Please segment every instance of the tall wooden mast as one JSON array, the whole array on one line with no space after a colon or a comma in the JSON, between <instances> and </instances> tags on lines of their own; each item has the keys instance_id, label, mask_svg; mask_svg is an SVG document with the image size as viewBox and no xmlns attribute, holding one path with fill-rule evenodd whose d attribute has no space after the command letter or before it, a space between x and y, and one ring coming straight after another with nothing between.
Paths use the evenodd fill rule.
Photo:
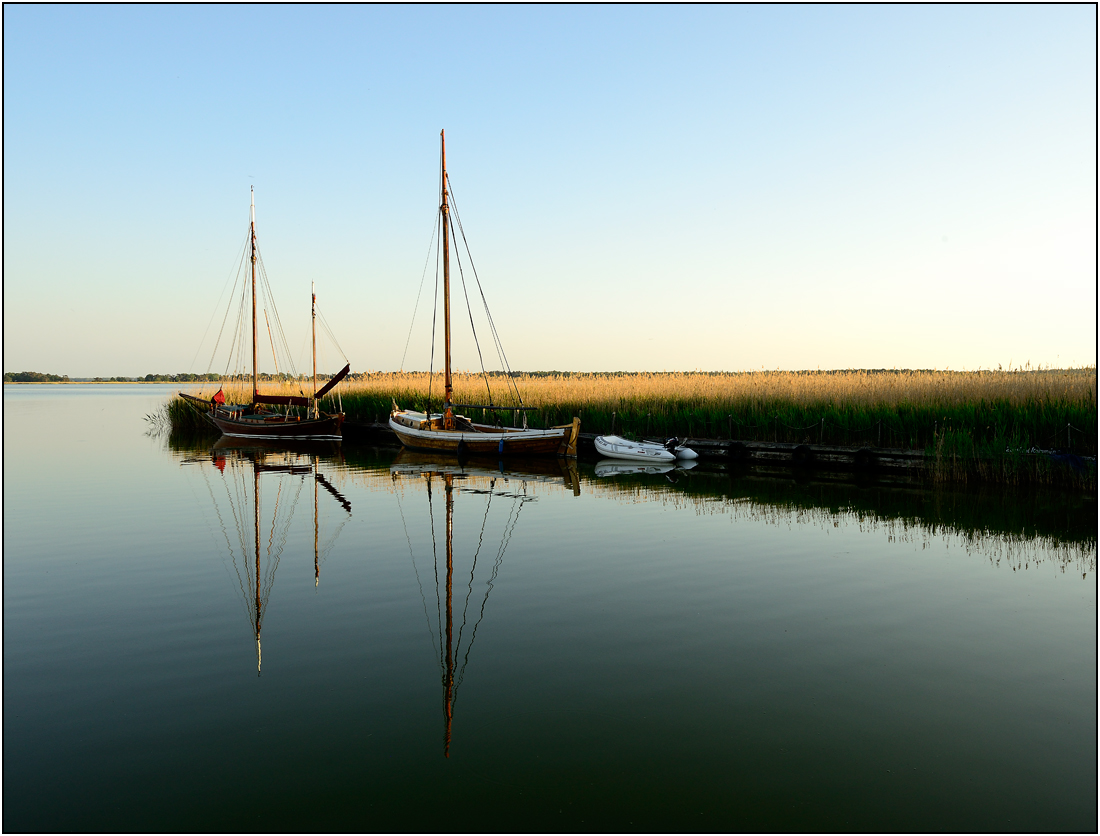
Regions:
<instances>
[{"instance_id":1,"label":"tall wooden mast","mask_svg":"<svg viewBox=\"0 0 1100 836\"><path fill-rule=\"evenodd\" d=\"M251 196L250 219L251 263L252 291L252 378L254 397L258 392L257 357L258 330L257 323L256 255L256 243L254 197L254 187L250 187Z\"/></svg>"},{"instance_id":2,"label":"tall wooden mast","mask_svg":"<svg viewBox=\"0 0 1100 836\"><path fill-rule=\"evenodd\" d=\"M316 348L316 304L315 283L311 283L311 297L312 301L311 308L312 334L312 347L313 381L314 394L313 405L313 416L318 418L318 403L316 398L316 394L318 390L317 385Z\"/></svg>"},{"instance_id":3,"label":"tall wooden mast","mask_svg":"<svg viewBox=\"0 0 1100 836\"><path fill-rule=\"evenodd\" d=\"M453 429L451 353L451 333L449 279L449 221L448 188L445 155L445 133L441 129L441 145L442 195L441 210L443 231L442 235L443 247L444 303L445 358L444 429Z\"/></svg>"}]
</instances>

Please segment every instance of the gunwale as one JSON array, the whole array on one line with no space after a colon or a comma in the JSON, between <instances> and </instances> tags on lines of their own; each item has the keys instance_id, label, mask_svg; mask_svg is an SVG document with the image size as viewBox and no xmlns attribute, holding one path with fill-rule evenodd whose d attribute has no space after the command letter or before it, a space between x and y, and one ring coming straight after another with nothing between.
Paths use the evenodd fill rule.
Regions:
<instances>
[{"instance_id":1,"label":"gunwale","mask_svg":"<svg viewBox=\"0 0 1100 836\"><path fill-rule=\"evenodd\" d=\"M313 440L342 441L341 427L344 419L344 414L326 414L320 419L309 419L274 421L267 419L277 417L276 413L267 414L262 420L256 417L228 417L217 410L207 414L208 418L224 435L239 438L274 440Z\"/></svg>"},{"instance_id":2,"label":"gunwale","mask_svg":"<svg viewBox=\"0 0 1100 836\"><path fill-rule=\"evenodd\" d=\"M472 454L545 455L576 456L576 439L579 434L579 422L543 429L503 428L466 421L462 416L455 416L456 420L468 425L473 429L449 430L443 428L441 415L426 416L422 413L399 410L392 413L388 423L404 447L421 450L457 452L461 449ZM409 426L414 421L422 426Z\"/></svg>"}]
</instances>

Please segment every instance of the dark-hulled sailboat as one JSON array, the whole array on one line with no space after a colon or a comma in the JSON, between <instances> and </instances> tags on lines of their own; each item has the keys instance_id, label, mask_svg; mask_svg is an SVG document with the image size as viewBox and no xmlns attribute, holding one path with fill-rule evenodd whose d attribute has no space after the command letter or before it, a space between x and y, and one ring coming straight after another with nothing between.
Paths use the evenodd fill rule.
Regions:
<instances>
[{"instance_id":1,"label":"dark-hulled sailboat","mask_svg":"<svg viewBox=\"0 0 1100 836\"><path fill-rule=\"evenodd\" d=\"M312 290L313 378L314 392L313 397L260 394L258 386L258 366L257 362L258 340L256 263L257 253L254 196L253 190L250 209L249 250L251 265L252 329L252 404L227 404L221 389L208 401L182 392L181 397L203 410L206 418L227 436L257 440L341 441L344 414L322 412L319 407L319 400L330 392L350 371L349 363L321 388L317 389L316 350L316 293ZM286 407L285 411L277 412L266 408L272 404ZM304 416L291 411L291 406L308 409Z\"/></svg>"}]
</instances>

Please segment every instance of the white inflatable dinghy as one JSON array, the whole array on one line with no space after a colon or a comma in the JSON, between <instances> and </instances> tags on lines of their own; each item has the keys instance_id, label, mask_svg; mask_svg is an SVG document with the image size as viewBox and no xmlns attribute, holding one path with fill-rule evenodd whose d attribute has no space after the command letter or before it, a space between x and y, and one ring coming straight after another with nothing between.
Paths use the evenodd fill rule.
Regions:
<instances>
[{"instance_id":1,"label":"white inflatable dinghy","mask_svg":"<svg viewBox=\"0 0 1100 836\"><path fill-rule=\"evenodd\" d=\"M600 454L609 458L623 459L635 461L660 462L670 463L675 461L676 455L668 450L662 445L657 443L632 441L613 435L597 436L594 441L596 449Z\"/></svg>"}]
</instances>

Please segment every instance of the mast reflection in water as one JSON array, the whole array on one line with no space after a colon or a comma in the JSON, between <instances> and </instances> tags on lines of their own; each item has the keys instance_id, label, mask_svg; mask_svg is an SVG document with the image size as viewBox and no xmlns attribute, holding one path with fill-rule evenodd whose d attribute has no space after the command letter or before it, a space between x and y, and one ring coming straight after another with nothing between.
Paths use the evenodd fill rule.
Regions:
<instances>
[{"instance_id":1,"label":"mast reflection in water","mask_svg":"<svg viewBox=\"0 0 1100 836\"><path fill-rule=\"evenodd\" d=\"M284 550L295 511L307 482L313 483L313 548L315 587L319 585L320 565L334 545L344 525L351 516L351 504L319 471L320 451L308 447L292 450L276 446L237 446L223 437L205 456L184 458L182 465L199 465L239 587L256 645L257 676L262 670L261 633L277 569ZM347 513L323 546L320 537L319 508L319 488L324 488ZM269 509L263 508L265 497L270 504Z\"/></svg>"},{"instance_id":2,"label":"mast reflection in water","mask_svg":"<svg viewBox=\"0 0 1100 836\"><path fill-rule=\"evenodd\" d=\"M449 759L455 706L478 629L485 617L488 600L523 508L538 499L528 493L528 481L562 482L577 496L581 491L575 462L565 459L523 463L530 469L520 470L511 462L508 470L500 463L495 471L488 468L455 463L445 458L414 454L403 451L391 468L391 479L420 480L425 484L436 598L436 611L434 625L424 598L424 610L429 633L437 650L441 676L444 725L444 756ZM456 494L467 494L471 500L485 498L477 545L469 562L469 576L457 633L455 629L454 587L456 564L454 545L454 515ZM507 519L499 533L486 530L494 500L510 504ZM443 538L445 542L445 564L441 572L437 543L437 496L441 487L444 499ZM480 605L475 594L475 578L483 551L494 546L495 552L488 578L477 585ZM399 490L397 496L414 569L423 597L424 585L409 532L410 519L401 503ZM459 556L460 568L465 568L465 560Z\"/></svg>"}]
</instances>

